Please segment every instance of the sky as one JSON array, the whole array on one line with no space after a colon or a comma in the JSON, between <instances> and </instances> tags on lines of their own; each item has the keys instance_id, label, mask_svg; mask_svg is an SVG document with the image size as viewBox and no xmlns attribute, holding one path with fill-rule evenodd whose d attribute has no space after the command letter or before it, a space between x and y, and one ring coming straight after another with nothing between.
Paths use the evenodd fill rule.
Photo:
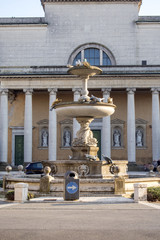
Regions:
<instances>
[{"instance_id":1,"label":"sky","mask_svg":"<svg viewBox=\"0 0 160 240\"><path fill-rule=\"evenodd\" d=\"M0 17L42 17L44 16L44 12L42 7L41 4L40 0L0 0ZM143 5L142 3L141 9L139 15L148 15L148 16L152 15L156 15L160 16L160 0L143 0Z\"/></svg>"}]
</instances>

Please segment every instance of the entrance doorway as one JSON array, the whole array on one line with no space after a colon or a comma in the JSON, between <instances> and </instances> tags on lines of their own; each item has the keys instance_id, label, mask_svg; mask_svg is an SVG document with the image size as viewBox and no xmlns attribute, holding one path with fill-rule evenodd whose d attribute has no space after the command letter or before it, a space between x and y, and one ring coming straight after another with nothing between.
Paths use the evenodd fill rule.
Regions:
<instances>
[{"instance_id":1,"label":"entrance doorway","mask_svg":"<svg viewBox=\"0 0 160 240\"><path fill-rule=\"evenodd\" d=\"M93 137L97 139L98 142L97 147L99 147L99 151L97 153L99 159L101 159L101 130L92 130L93 134Z\"/></svg>"},{"instance_id":2,"label":"entrance doorway","mask_svg":"<svg viewBox=\"0 0 160 240\"><path fill-rule=\"evenodd\" d=\"M24 161L24 135L15 135L15 166L22 165L23 165Z\"/></svg>"}]
</instances>

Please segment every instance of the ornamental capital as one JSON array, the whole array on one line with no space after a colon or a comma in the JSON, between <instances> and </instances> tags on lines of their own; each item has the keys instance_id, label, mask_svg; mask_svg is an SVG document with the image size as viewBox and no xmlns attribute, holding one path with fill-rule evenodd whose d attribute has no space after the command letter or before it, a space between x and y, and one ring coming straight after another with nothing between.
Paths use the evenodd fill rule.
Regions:
<instances>
[{"instance_id":1,"label":"ornamental capital","mask_svg":"<svg viewBox=\"0 0 160 240\"><path fill-rule=\"evenodd\" d=\"M132 88L128 88L125 90L129 93L127 94L134 94L136 90L136 88L134 88L130 87Z\"/></svg>"},{"instance_id":2,"label":"ornamental capital","mask_svg":"<svg viewBox=\"0 0 160 240\"><path fill-rule=\"evenodd\" d=\"M151 89L152 94L159 94L160 88L156 87L152 88Z\"/></svg>"},{"instance_id":3,"label":"ornamental capital","mask_svg":"<svg viewBox=\"0 0 160 240\"><path fill-rule=\"evenodd\" d=\"M29 88L27 89L23 89L23 92L27 95L32 95L33 91L33 89Z\"/></svg>"},{"instance_id":4,"label":"ornamental capital","mask_svg":"<svg viewBox=\"0 0 160 240\"><path fill-rule=\"evenodd\" d=\"M56 95L56 94L58 90L57 88L48 88L48 93L49 91L50 95Z\"/></svg>"},{"instance_id":5,"label":"ornamental capital","mask_svg":"<svg viewBox=\"0 0 160 240\"><path fill-rule=\"evenodd\" d=\"M2 95L8 95L8 91L9 93L8 89L3 88L5 89L0 89L1 96Z\"/></svg>"},{"instance_id":6,"label":"ornamental capital","mask_svg":"<svg viewBox=\"0 0 160 240\"><path fill-rule=\"evenodd\" d=\"M72 92L73 90L74 94L78 94L79 95L80 94L82 89L80 88L72 88Z\"/></svg>"},{"instance_id":7,"label":"ornamental capital","mask_svg":"<svg viewBox=\"0 0 160 240\"><path fill-rule=\"evenodd\" d=\"M105 94L109 95L111 91L111 88L103 88L101 89L103 93L104 94Z\"/></svg>"}]
</instances>

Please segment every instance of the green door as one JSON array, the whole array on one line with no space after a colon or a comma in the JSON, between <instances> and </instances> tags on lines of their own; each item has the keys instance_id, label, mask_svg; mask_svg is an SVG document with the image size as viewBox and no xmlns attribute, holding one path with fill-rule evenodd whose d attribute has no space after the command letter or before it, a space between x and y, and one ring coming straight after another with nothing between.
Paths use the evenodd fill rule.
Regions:
<instances>
[{"instance_id":1,"label":"green door","mask_svg":"<svg viewBox=\"0 0 160 240\"><path fill-rule=\"evenodd\" d=\"M16 135L15 138L15 164L16 166L21 165L23 165L24 161L24 135Z\"/></svg>"},{"instance_id":2,"label":"green door","mask_svg":"<svg viewBox=\"0 0 160 240\"><path fill-rule=\"evenodd\" d=\"M92 130L93 134L93 137L97 139L98 143L97 145L99 148L99 150L97 154L100 160L101 158L101 130Z\"/></svg>"}]
</instances>

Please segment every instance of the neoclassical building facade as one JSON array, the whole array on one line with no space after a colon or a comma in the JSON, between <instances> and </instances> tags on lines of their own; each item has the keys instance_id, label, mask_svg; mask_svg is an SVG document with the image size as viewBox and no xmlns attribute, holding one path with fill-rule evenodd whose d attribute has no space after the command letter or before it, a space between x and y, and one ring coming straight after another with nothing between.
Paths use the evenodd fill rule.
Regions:
<instances>
[{"instance_id":1,"label":"neoclassical building facade","mask_svg":"<svg viewBox=\"0 0 160 240\"><path fill-rule=\"evenodd\" d=\"M79 126L75 119L57 118L55 112L50 110L52 102L58 98L64 101L77 101L81 92L82 83L80 78L67 74L68 65L75 65L76 61L86 59L92 65L98 66L103 70L103 74L92 77L88 83L89 95L103 97L106 102L109 96L113 97L114 103L117 107L115 112L112 116L94 120L90 125L94 135L98 140L99 156L102 160L102 154L117 160L128 160L130 165L144 165L160 158L160 122L159 113L160 69L160 17L139 17L139 10L142 0L106 0L100 1L52 0L41 0L42 5L45 13L45 17L39 18L0 18L0 150L0 165L12 164L14 166L34 161L49 160L59 160L68 159L71 154L71 145Z\"/></svg>"}]
</instances>

